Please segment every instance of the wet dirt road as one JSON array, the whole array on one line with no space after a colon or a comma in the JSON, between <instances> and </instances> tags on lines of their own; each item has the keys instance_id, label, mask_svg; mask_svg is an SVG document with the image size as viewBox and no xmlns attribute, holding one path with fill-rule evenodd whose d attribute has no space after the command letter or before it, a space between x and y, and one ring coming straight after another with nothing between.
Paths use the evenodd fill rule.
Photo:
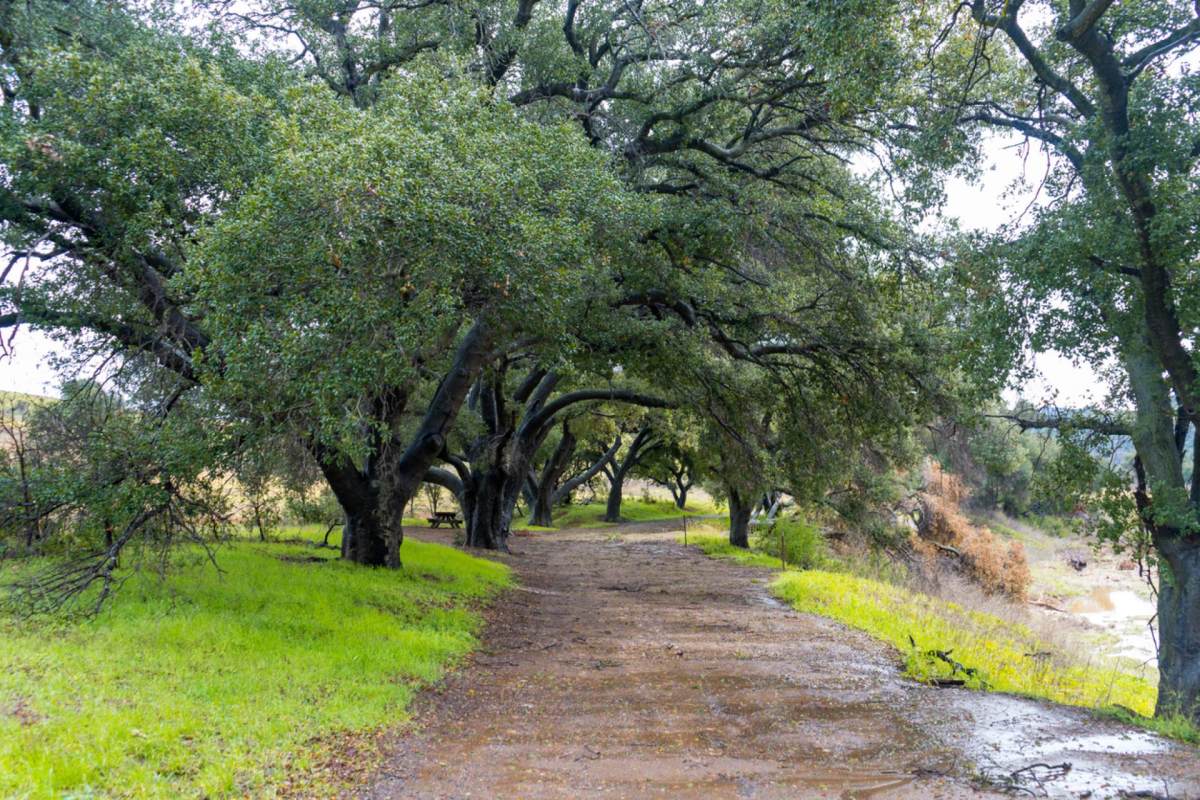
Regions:
<instances>
[{"instance_id":1,"label":"wet dirt road","mask_svg":"<svg viewBox=\"0 0 1200 800\"><path fill-rule=\"evenodd\" d=\"M1074 710L1005 696L927 687L901 678L896 661L882 646L833 622L781 607L765 591L767 573L706 558L675 543L673 533L649 534L627 525L618 537L611 530L566 532L515 538L510 562L521 584L491 610L482 648L470 663L416 703L416 725L395 743L384 767L361 795L372 798L946 798L1001 796L1005 780L1016 781L1022 796L1115 797L1134 790L1171 798L1200 797L1200 759L1196 752ZM1041 767L1011 774L1038 762L1073 765L1065 777Z\"/></svg>"}]
</instances>

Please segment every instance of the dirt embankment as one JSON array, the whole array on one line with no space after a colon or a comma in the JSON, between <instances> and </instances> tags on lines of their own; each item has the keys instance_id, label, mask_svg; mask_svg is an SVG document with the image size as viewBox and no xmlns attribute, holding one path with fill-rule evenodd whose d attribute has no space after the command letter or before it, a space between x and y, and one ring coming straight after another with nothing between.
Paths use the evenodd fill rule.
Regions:
<instances>
[{"instance_id":1,"label":"dirt embankment","mask_svg":"<svg viewBox=\"0 0 1200 800\"><path fill-rule=\"evenodd\" d=\"M996 796L1003 786L978 779L1015 780L1037 796L1108 797L1137 789L1174 797L1200 797L1200 759L1195 752L1077 711L1016 698L923 686L901 678L894 656L866 637L822 618L794 613L767 596L764 572L710 560L675 543L673 534L629 529L541 534L515 539L509 561L522 585L494 608L481 650L472 662L419 702L414 729L396 739L384 768L361 794L371 798L951 798ZM1038 762L1073 765L1067 775L1041 768L1017 772Z\"/></svg>"}]
</instances>

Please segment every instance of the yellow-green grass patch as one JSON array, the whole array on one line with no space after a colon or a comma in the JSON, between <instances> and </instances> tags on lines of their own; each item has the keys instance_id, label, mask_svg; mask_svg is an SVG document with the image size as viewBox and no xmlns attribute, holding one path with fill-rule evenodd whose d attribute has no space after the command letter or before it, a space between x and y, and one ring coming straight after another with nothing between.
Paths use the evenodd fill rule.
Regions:
<instances>
[{"instance_id":1,"label":"yellow-green grass patch","mask_svg":"<svg viewBox=\"0 0 1200 800\"><path fill-rule=\"evenodd\" d=\"M262 796L270 793L281 763L302 771L315 756L304 746L314 738L341 731L357 731L400 722L417 686L437 679L473 646L480 620L475 607L511 581L506 567L441 546L409 540L402 546L403 571L359 567L337 560L333 551L302 544L235 542L218 550L219 572L196 551L185 553L165 580L148 571L135 571L95 618L0 618L0 796L16 798ZM10 576L27 567L11 563L0 568Z\"/></svg>"},{"instance_id":2,"label":"yellow-green grass patch","mask_svg":"<svg viewBox=\"0 0 1200 800\"><path fill-rule=\"evenodd\" d=\"M782 573L771 585L772 592L798 610L829 617L892 645L904 655L906 672L918 680L965 678L968 686L1046 699L1061 703L1098 709L1119 706L1147 716L1153 713L1156 691L1153 681L1124 671L1115 663L1099 659L1084 663L1062 655L1021 624L901 587L852 575L819 571ZM933 650L949 654L950 658L975 672L967 675L933 654Z\"/></svg>"},{"instance_id":3,"label":"yellow-green grass patch","mask_svg":"<svg viewBox=\"0 0 1200 800\"><path fill-rule=\"evenodd\" d=\"M697 502L689 503L685 509L679 509L672 501L665 500L624 499L621 508L621 519L625 522L644 522L680 520L685 516L707 515L715 512L715 507L709 503ZM585 504L568 506L557 510L554 515L554 523L559 528L584 528L607 527L617 524L603 521L607 504L599 502Z\"/></svg>"}]
</instances>

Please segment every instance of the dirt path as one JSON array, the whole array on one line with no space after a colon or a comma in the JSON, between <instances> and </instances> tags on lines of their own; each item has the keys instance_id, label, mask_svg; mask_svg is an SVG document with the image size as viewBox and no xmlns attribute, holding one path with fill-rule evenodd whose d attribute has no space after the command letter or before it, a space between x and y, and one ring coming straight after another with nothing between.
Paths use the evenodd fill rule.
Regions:
<instances>
[{"instance_id":1,"label":"dirt path","mask_svg":"<svg viewBox=\"0 0 1200 800\"><path fill-rule=\"evenodd\" d=\"M926 687L900 678L895 660L880 645L835 623L784 608L766 595L764 572L707 559L674 543L673 536L628 527L620 537L609 530L544 534L516 539L508 558L521 584L494 609L482 649L473 662L419 702L415 730L399 739L383 770L362 796L373 798L946 798L995 796L972 780L982 773L998 777L1036 762L1073 764L1068 777L1050 780L1046 770L1034 770L1049 796L1117 797L1122 789L1151 791L1175 798L1200 796L1200 760L1194 752L1072 710L1008 697ZM1037 781L1025 780L1025 787L1043 797Z\"/></svg>"}]
</instances>

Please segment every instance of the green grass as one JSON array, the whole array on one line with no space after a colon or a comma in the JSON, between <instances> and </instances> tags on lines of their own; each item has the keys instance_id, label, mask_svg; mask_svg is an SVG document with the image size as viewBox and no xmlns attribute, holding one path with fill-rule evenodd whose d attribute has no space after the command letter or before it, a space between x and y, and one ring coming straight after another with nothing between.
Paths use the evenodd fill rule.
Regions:
<instances>
[{"instance_id":1,"label":"green grass","mask_svg":"<svg viewBox=\"0 0 1200 800\"><path fill-rule=\"evenodd\" d=\"M1127 709L1113 707L1101 710L1103 713L1128 724L1136 725L1154 731L1160 735L1200 746L1200 728L1182 715L1174 715L1163 717L1147 717L1133 713Z\"/></svg>"},{"instance_id":2,"label":"green grass","mask_svg":"<svg viewBox=\"0 0 1200 800\"><path fill-rule=\"evenodd\" d=\"M270 538L283 541L295 539L301 539L318 543L323 536L326 529L326 525L316 524L305 525L284 525L268 532ZM428 528L429 524L424 518L404 517L402 521L403 528ZM340 547L342 528L339 523L330 534L329 543ZM258 538L257 530L251 528L245 530L244 535L253 538Z\"/></svg>"},{"instance_id":3,"label":"green grass","mask_svg":"<svg viewBox=\"0 0 1200 800\"><path fill-rule=\"evenodd\" d=\"M363 568L335 560L333 551L300 544L236 542L219 550L220 573L192 552L163 580L145 572L134 573L100 614L93 619L0 619L0 797L24 798L265 796L286 770L302 773L322 757L312 740L344 731L365 731L404 720L407 705L420 684L438 679L448 666L472 648L480 621L474 607L509 583L508 568L443 547L410 540L403 545L404 571Z\"/></svg>"},{"instance_id":4,"label":"green grass","mask_svg":"<svg viewBox=\"0 0 1200 800\"><path fill-rule=\"evenodd\" d=\"M709 520L698 523L694 531L689 531L688 544L694 545L711 557L729 560L745 565L775 569L783 569L785 563L781 555L786 557L786 567L805 569L829 567L839 564L830 553L819 529L800 519L788 517L776 520L772 526L753 526L750 536L750 550L729 544L727 527L723 521Z\"/></svg>"},{"instance_id":5,"label":"green grass","mask_svg":"<svg viewBox=\"0 0 1200 800\"><path fill-rule=\"evenodd\" d=\"M1053 653L1054 648L1017 623L897 586L847 574L816 571L781 574L771 585L772 592L798 610L830 617L890 644L903 654L907 673L918 680L965 676L953 673L951 665L927 653L933 649L950 653L953 659L978 672L967 680L969 686L1052 700L1061 703L1099 709L1120 706L1147 717L1153 712L1156 690L1152 681L1125 672L1110 662L1079 663L1053 655L1037 657L1026 654Z\"/></svg>"},{"instance_id":6,"label":"green grass","mask_svg":"<svg viewBox=\"0 0 1200 800\"><path fill-rule=\"evenodd\" d=\"M780 558L757 550L749 550L735 546L729 543L727 534L716 534L705 532L688 536L688 545L697 547L708 556L715 558L732 561L738 564L775 569L782 569L782 562ZM795 568L790 564L789 569Z\"/></svg>"},{"instance_id":7,"label":"green grass","mask_svg":"<svg viewBox=\"0 0 1200 800\"><path fill-rule=\"evenodd\" d=\"M648 500L627 498L622 501L621 514L622 520L626 522L649 522L681 519L685 516L707 515L715 512L715 507L707 503L693 502L688 504L687 509L679 509L669 500ZM590 528L609 527L617 524L603 521L606 505L602 501L580 505L572 505L555 511L554 521L557 528Z\"/></svg>"}]
</instances>

